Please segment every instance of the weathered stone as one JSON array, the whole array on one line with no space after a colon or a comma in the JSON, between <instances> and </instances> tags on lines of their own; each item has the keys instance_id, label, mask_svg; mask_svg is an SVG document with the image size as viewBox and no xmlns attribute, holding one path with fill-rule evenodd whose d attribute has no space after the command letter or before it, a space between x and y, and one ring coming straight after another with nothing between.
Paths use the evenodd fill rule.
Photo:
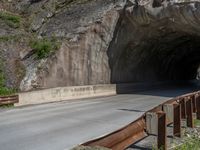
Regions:
<instances>
[{"instance_id":1,"label":"weathered stone","mask_svg":"<svg viewBox=\"0 0 200 150\"><path fill-rule=\"evenodd\" d=\"M200 3L196 0L196 2L180 0L167 1L151 0L108 0L104 1L100 0L64 0L60 1L56 0L39 0L35 1L25 0L19 0L18 2L14 1L9 2L9 4L0 2L0 7L5 10L19 13L23 19L23 23L20 29L12 30L0 23L0 35L13 34L17 32L25 33L30 36L27 41L27 51L22 47L16 56L23 58L22 61L26 68L26 75L22 81L20 86L21 90L30 90L36 88L46 88L60 86L83 85L91 84L118 83L170 80L187 80L194 79L198 76L197 72L200 62L200 33L200 16ZM54 37L60 40L62 44L60 49L48 58L41 60L37 59L33 50L28 47L29 43L33 37ZM32 30L35 32L33 36Z\"/></svg>"},{"instance_id":2,"label":"weathered stone","mask_svg":"<svg viewBox=\"0 0 200 150\"><path fill-rule=\"evenodd\" d=\"M152 0L135 2L131 1L124 2L119 0L102 2L103 1L91 1L77 5L70 5L70 7L62 6L63 10L58 12L55 16L42 25L38 33L43 36L55 36L69 39L63 40L61 48L53 58L48 59L43 68L36 72L35 83L39 83L43 87L49 87L94 84L131 82L148 81L178 79L189 79L196 75L195 67L199 62L197 61L191 68L187 67L182 62L186 53L195 53L195 49L199 46L199 34L195 31L199 31L199 21L197 17L199 14L199 2L193 2L189 3L171 2L166 1L160 2L156 2ZM185 44L188 40L192 41L191 46L191 50L185 48ZM179 48L182 52L174 58L172 56L179 52L176 46L180 44ZM32 85L20 84L25 89L31 88ZM180 16L184 14L185 20ZM184 75L186 69L189 73ZM188 58L186 62L190 60ZM178 67L182 65L184 67Z\"/></svg>"}]
</instances>

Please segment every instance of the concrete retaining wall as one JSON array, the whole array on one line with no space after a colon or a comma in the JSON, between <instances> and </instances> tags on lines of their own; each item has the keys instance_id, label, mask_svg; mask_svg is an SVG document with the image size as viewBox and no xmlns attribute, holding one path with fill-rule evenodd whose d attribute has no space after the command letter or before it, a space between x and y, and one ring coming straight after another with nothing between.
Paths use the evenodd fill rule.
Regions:
<instances>
[{"instance_id":1,"label":"concrete retaining wall","mask_svg":"<svg viewBox=\"0 0 200 150\"><path fill-rule=\"evenodd\" d=\"M19 103L15 105L17 106L28 105L32 104L36 104L52 102L60 101L65 100L76 99L93 97L104 96L115 95L116 93L116 85L112 84L106 84L104 85L96 85L80 86L64 87L60 87L48 89L46 89L35 91L20 93L19 94Z\"/></svg>"}]
</instances>

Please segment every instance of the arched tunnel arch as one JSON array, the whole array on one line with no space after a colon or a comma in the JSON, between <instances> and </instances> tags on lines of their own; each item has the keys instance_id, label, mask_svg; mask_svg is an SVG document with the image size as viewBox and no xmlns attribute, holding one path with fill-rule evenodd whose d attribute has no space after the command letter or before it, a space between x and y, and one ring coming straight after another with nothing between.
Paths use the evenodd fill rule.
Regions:
<instances>
[{"instance_id":1,"label":"arched tunnel arch","mask_svg":"<svg viewBox=\"0 0 200 150\"><path fill-rule=\"evenodd\" d=\"M120 12L121 15L116 28L114 36L108 51L109 62L111 70L111 83L122 83L139 82L171 80L189 80L196 79L198 73L197 72L200 62L200 5L197 1L193 3L181 3L170 5L170 3L156 7L150 4L147 6L138 6L134 4L127 6L124 10Z\"/></svg>"}]
</instances>

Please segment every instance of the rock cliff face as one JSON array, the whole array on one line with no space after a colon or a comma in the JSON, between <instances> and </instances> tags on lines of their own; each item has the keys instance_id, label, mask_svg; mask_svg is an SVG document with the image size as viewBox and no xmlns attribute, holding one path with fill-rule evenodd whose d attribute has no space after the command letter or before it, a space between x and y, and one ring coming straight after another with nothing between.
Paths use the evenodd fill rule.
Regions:
<instances>
[{"instance_id":1,"label":"rock cliff face","mask_svg":"<svg viewBox=\"0 0 200 150\"><path fill-rule=\"evenodd\" d=\"M61 44L60 48L52 55L47 58L40 59L36 59L34 52L28 45L24 44L16 53L17 59L25 68L25 74L22 81L21 77L17 80L21 81L20 88L22 91L38 88L46 88L60 86L65 86L95 84L113 83L136 82L163 80L187 80L196 78L200 60L200 2L185 1L135 0L72 0L63 0L59 1L53 0L18 0L20 1L2 2L3 9L16 12L25 20L22 28L12 31L14 35L21 33L24 35L32 35L40 39L46 37L53 37L59 40ZM0 30L0 35L9 31L4 28ZM9 77L11 81L13 77Z\"/></svg>"},{"instance_id":2,"label":"rock cliff face","mask_svg":"<svg viewBox=\"0 0 200 150\"><path fill-rule=\"evenodd\" d=\"M109 60L112 72L111 79L112 82L127 82L165 80L186 80L195 78L197 69L199 65L200 43L200 25L199 27L200 19L200 3L196 2L181 2L157 1L139 1L138 6L131 4L125 8L124 12L121 15L115 30L115 34L108 51Z\"/></svg>"},{"instance_id":3,"label":"rock cliff face","mask_svg":"<svg viewBox=\"0 0 200 150\"><path fill-rule=\"evenodd\" d=\"M67 86L79 85L100 84L110 83L110 70L107 52L109 45L113 38L113 34L117 23L119 18L118 8L115 8L117 3L119 8L122 8L120 0L114 4L112 0L104 2L100 0L96 1L89 1L84 3L72 4L66 8L62 8L62 10L57 12L52 18L45 22L37 32L38 35L43 36L47 36L49 37L54 36L58 38L62 38L62 44L60 49L56 53L56 54L40 63L40 69L35 69L33 74L33 70L34 67L38 68L38 65L33 66L29 71L24 79L21 84L21 89L24 90L30 89L33 87L44 87Z\"/></svg>"}]
</instances>

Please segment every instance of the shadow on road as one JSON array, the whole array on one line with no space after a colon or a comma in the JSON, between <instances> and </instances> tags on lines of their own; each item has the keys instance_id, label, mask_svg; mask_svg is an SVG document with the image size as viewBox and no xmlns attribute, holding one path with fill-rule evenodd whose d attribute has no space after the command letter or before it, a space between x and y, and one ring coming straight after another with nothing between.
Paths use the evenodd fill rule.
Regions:
<instances>
[{"instance_id":1,"label":"shadow on road","mask_svg":"<svg viewBox=\"0 0 200 150\"><path fill-rule=\"evenodd\" d=\"M173 81L169 81L165 82L147 83L125 84L117 84L116 86L118 95L119 94L133 94L148 95L155 96L170 97L174 97L188 93L199 90L200 89L200 85L199 81L177 81L171 82Z\"/></svg>"},{"instance_id":2,"label":"shadow on road","mask_svg":"<svg viewBox=\"0 0 200 150\"><path fill-rule=\"evenodd\" d=\"M117 110L125 111L138 112L147 112L145 111L140 110L128 109L119 109Z\"/></svg>"}]
</instances>

